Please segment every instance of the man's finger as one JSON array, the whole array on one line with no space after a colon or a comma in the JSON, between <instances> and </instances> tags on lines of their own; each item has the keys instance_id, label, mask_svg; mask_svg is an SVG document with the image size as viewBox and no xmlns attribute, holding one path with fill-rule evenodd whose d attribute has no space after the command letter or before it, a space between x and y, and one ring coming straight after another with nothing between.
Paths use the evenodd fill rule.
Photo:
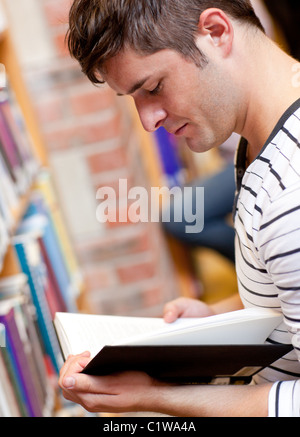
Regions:
<instances>
[{"instance_id":1,"label":"man's finger","mask_svg":"<svg viewBox=\"0 0 300 437\"><path fill-rule=\"evenodd\" d=\"M65 378L81 372L86 366L90 360L90 353L88 352L84 352L84 353L76 356L70 355L67 359L60 371L59 384L61 387L62 383L62 382Z\"/></svg>"}]
</instances>

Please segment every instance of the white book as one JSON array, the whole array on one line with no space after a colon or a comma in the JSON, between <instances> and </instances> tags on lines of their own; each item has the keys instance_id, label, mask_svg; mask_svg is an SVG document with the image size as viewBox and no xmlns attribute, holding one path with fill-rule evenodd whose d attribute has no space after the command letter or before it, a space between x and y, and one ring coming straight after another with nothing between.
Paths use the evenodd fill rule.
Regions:
<instances>
[{"instance_id":1,"label":"white book","mask_svg":"<svg viewBox=\"0 0 300 437\"><path fill-rule=\"evenodd\" d=\"M250 308L203 318L180 318L176 322L168 324L161 318L151 318L61 313L56 313L54 324L64 358L71 354L76 355L88 350L91 354L92 360L83 372L94 374L105 374L123 370L142 370L159 377L166 378L199 378L223 374L220 366L224 367L224 374L229 376L238 372L245 367L255 367L256 371L274 361L291 349L291 345L266 345L267 338L282 321L282 314L276 311L265 309ZM223 364L228 361L228 365Z\"/></svg>"},{"instance_id":2,"label":"white book","mask_svg":"<svg viewBox=\"0 0 300 437\"><path fill-rule=\"evenodd\" d=\"M245 344L263 344L268 336L282 321L282 314L276 311L257 308L251 308L203 318L181 318L173 323L167 323L161 318L133 317L64 313L56 313L54 323L64 355L77 354L89 350L93 358L104 346L111 345L174 345Z\"/></svg>"}]
</instances>

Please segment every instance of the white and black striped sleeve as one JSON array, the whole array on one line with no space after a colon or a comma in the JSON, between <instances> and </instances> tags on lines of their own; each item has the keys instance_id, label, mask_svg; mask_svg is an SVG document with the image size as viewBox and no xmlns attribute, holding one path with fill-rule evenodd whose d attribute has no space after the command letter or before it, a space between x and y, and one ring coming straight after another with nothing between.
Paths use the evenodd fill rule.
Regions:
<instances>
[{"instance_id":1,"label":"white and black striped sleeve","mask_svg":"<svg viewBox=\"0 0 300 437\"><path fill-rule=\"evenodd\" d=\"M296 381L281 381L274 383L270 391L269 396L269 408L268 417L300 417L300 380Z\"/></svg>"},{"instance_id":2,"label":"white and black striped sleeve","mask_svg":"<svg viewBox=\"0 0 300 437\"><path fill-rule=\"evenodd\" d=\"M295 183L285 190L265 209L262 222L258 234L258 240L260 244L258 251L260 259L262 260L269 275L278 290L278 296L286 325L295 351L300 362L300 208L299 204L300 194L300 183ZM274 384L269 397L269 415L280 417L289 416L300 417L300 380L296 379L292 381L281 381Z\"/></svg>"}]
</instances>

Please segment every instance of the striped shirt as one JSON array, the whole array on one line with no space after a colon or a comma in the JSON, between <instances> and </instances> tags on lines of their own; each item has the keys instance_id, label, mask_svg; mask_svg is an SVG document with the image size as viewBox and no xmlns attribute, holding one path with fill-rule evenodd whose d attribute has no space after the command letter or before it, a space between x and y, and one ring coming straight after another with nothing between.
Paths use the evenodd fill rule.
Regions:
<instances>
[{"instance_id":1,"label":"striped shirt","mask_svg":"<svg viewBox=\"0 0 300 437\"><path fill-rule=\"evenodd\" d=\"M289 353L255 376L254 383L273 382L269 397L269 416L300 416L300 98L282 116L256 159L246 169L247 142L242 138L236 157L236 174L237 190L234 215L236 234L236 268L240 295L245 307L257 307L270 308L282 311L285 320L271 335L267 341L273 343L293 344L294 349Z\"/></svg>"}]
</instances>

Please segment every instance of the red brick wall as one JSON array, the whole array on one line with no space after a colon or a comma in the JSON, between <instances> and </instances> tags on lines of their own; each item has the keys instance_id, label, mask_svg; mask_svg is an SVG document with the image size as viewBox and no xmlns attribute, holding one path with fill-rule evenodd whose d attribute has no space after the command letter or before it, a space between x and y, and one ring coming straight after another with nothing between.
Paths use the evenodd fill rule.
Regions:
<instances>
[{"instance_id":1,"label":"red brick wall","mask_svg":"<svg viewBox=\"0 0 300 437\"><path fill-rule=\"evenodd\" d=\"M143 157L132 126L132 121L126 109L120 105L113 92L106 87L96 88L81 74L79 66L71 60L64 45L67 17L70 0L40 0L45 14L45 22L56 50L56 57L49 66L27 72L28 83L32 94L49 155L79 148L86 165L89 170L90 189L95 199L98 187L109 186L117 189L119 178L126 178L129 186L149 186L148 176L143 168ZM178 289L166 244L159 223L128 223L107 223L102 226L102 231L83 238L72 235L75 249L85 280L88 292L88 298L92 311L98 313L141 314L155 315L160 313L164 302L178 295ZM73 175L76 179L76 167ZM126 196L127 192L119 195Z\"/></svg>"}]
</instances>

